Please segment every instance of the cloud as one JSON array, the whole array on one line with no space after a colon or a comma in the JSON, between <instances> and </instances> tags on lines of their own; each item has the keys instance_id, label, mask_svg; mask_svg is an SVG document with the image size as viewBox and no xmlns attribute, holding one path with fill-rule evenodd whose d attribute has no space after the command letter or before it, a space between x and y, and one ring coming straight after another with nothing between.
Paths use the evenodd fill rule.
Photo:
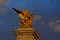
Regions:
<instances>
[{"instance_id":1,"label":"cloud","mask_svg":"<svg viewBox=\"0 0 60 40\"><path fill-rule=\"evenodd\" d=\"M7 8L5 8L5 4L9 2L9 0L0 0L0 15L1 15L7 12Z\"/></svg>"},{"instance_id":2,"label":"cloud","mask_svg":"<svg viewBox=\"0 0 60 40\"><path fill-rule=\"evenodd\" d=\"M9 1L7 0L0 0L0 5L3 4L7 3Z\"/></svg>"},{"instance_id":3,"label":"cloud","mask_svg":"<svg viewBox=\"0 0 60 40\"><path fill-rule=\"evenodd\" d=\"M36 15L34 15L33 20L33 24L35 24L40 23L40 22L42 18L42 16Z\"/></svg>"},{"instance_id":4,"label":"cloud","mask_svg":"<svg viewBox=\"0 0 60 40\"><path fill-rule=\"evenodd\" d=\"M48 27L56 32L60 32L60 19L56 20L53 20L49 21L48 25L50 26Z\"/></svg>"},{"instance_id":5,"label":"cloud","mask_svg":"<svg viewBox=\"0 0 60 40\"><path fill-rule=\"evenodd\" d=\"M0 9L1 12L5 12L7 9L2 7Z\"/></svg>"},{"instance_id":6,"label":"cloud","mask_svg":"<svg viewBox=\"0 0 60 40\"><path fill-rule=\"evenodd\" d=\"M42 16L36 15L35 14L33 20L36 21L41 20Z\"/></svg>"},{"instance_id":7,"label":"cloud","mask_svg":"<svg viewBox=\"0 0 60 40\"><path fill-rule=\"evenodd\" d=\"M60 19L56 18L58 17L55 18L53 17L49 19L48 20L43 18L42 16L36 15L33 21L34 23L32 24L38 25L42 28L40 29L46 30L47 26L48 28L48 29L53 31L56 32L60 32Z\"/></svg>"},{"instance_id":8,"label":"cloud","mask_svg":"<svg viewBox=\"0 0 60 40\"><path fill-rule=\"evenodd\" d=\"M7 8L6 8L2 6L1 8L0 6L0 15L5 15L7 12L8 11Z\"/></svg>"},{"instance_id":9,"label":"cloud","mask_svg":"<svg viewBox=\"0 0 60 40\"><path fill-rule=\"evenodd\" d=\"M36 25L40 26L41 23L43 26L44 23L42 21L42 16L36 15L34 15L32 23L33 23L33 26L37 26Z\"/></svg>"},{"instance_id":10,"label":"cloud","mask_svg":"<svg viewBox=\"0 0 60 40\"><path fill-rule=\"evenodd\" d=\"M46 29L46 23L42 16L36 15L35 16L33 20L33 25L36 26L40 27L42 30Z\"/></svg>"}]
</instances>

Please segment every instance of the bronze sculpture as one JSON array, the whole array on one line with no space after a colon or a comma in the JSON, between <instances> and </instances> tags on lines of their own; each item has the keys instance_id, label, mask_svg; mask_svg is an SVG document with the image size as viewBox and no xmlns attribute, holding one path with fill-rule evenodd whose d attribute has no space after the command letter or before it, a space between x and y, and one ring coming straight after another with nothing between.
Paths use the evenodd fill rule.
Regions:
<instances>
[{"instance_id":1,"label":"bronze sculpture","mask_svg":"<svg viewBox=\"0 0 60 40\"><path fill-rule=\"evenodd\" d=\"M27 14L29 13L28 10L24 10L20 11L14 8L12 9L17 12L19 18L21 18L21 22L20 20L19 24L21 27L22 28L32 28L32 23L33 15L31 14Z\"/></svg>"}]
</instances>

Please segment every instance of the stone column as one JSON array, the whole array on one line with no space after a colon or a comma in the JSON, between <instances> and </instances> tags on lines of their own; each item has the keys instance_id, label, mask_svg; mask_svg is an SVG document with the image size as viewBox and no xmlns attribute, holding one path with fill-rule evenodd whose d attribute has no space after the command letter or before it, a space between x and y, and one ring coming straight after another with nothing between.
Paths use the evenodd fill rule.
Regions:
<instances>
[{"instance_id":1,"label":"stone column","mask_svg":"<svg viewBox=\"0 0 60 40\"><path fill-rule=\"evenodd\" d=\"M31 28L19 28L21 29L13 30L13 32L16 36L16 40L38 40L39 36L40 37L39 33L35 30Z\"/></svg>"}]
</instances>

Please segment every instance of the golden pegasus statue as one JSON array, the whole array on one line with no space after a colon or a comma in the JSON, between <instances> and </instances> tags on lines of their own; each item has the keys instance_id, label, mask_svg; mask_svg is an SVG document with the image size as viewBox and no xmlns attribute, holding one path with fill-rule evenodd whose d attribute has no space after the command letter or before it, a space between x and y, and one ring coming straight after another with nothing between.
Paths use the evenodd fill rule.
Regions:
<instances>
[{"instance_id":1,"label":"golden pegasus statue","mask_svg":"<svg viewBox=\"0 0 60 40\"><path fill-rule=\"evenodd\" d=\"M21 22L20 20L19 24L21 27L22 28L31 28L32 27L32 23L33 15L31 14L27 14L29 13L28 10L24 10L20 11L14 8L12 9L17 12L19 18L21 18Z\"/></svg>"}]
</instances>

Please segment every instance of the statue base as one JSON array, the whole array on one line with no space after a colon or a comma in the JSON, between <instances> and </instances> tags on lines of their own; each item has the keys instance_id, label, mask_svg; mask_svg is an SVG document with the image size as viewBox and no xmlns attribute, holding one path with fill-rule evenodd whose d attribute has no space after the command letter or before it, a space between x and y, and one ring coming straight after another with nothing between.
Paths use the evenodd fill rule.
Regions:
<instances>
[{"instance_id":1,"label":"statue base","mask_svg":"<svg viewBox=\"0 0 60 40\"><path fill-rule=\"evenodd\" d=\"M16 40L36 40L40 37L39 33L35 30L31 28L20 28L16 30L13 30L13 32L16 36Z\"/></svg>"}]
</instances>

